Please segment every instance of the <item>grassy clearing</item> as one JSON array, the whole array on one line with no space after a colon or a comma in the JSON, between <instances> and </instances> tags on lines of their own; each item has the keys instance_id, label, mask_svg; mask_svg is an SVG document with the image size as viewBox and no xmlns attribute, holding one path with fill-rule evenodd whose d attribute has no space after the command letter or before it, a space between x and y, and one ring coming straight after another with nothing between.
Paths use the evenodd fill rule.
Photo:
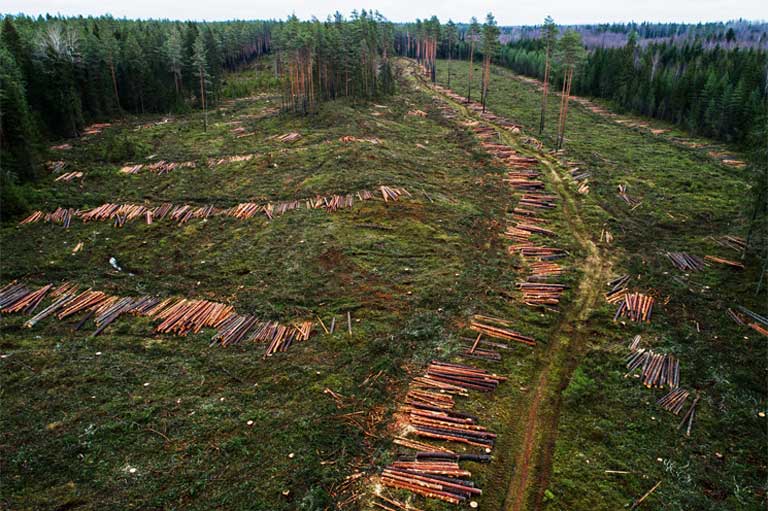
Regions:
<instances>
[{"instance_id":1,"label":"grassy clearing","mask_svg":"<svg viewBox=\"0 0 768 511\"><path fill-rule=\"evenodd\" d=\"M167 123L136 130L152 118L117 124L100 136L82 141L64 155L71 169L86 172L84 184L42 183L34 208L50 210L59 205L86 208L109 201L211 203L223 206L247 200L275 200L358 190L388 184L407 187L415 197L391 205L371 201L337 213L301 210L269 221L216 218L179 227L166 221L147 226L137 221L117 230L107 223L74 224L69 230L43 223L20 227L11 219L0 227L4 256L2 281L23 277L34 283L69 280L121 295L147 293L215 299L234 304L238 310L285 321L319 315L327 322L335 315L340 326L334 336L320 335L264 362L261 347L207 348L208 332L183 338L153 336L148 322L123 318L96 339L72 330L73 322L47 321L32 330L22 329L23 317L2 317L3 421L1 469L6 476L1 495L4 505L13 509L72 508L321 509L333 502L332 487L354 470L371 471L391 457L386 421L412 372L434 356L448 356L458 348L461 322L474 311L519 319L523 331L545 341L551 326L547 317L518 305L504 295L514 288L515 268L498 236L509 199L500 168L493 167L467 132L440 118L426 96L403 84L399 95L376 105L342 101L325 105L319 114L305 119L281 115L256 119L276 102L269 94L231 102L209 116L210 128L204 133L200 113L180 116ZM514 346L500 371L510 375L511 382L489 399L473 400L461 408L480 413L489 427L501 432L541 360L535 350ZM256 159L215 168L178 169L167 176L118 174L124 160L109 156L116 145L135 148L130 161L185 160L255 152ZM356 411L372 423L371 436L339 415ZM300 131L302 139L287 146L268 137L290 131ZM233 119L257 133L237 140L230 132ZM381 145L339 142L343 135L380 138ZM323 391L328 387L346 398L341 411ZM342 318L350 310L354 319L352 336L344 333ZM107 262L113 255L130 275L113 273ZM502 484L483 501L497 505L504 494ZM487 488L493 475L484 466L477 480ZM426 119L405 114L416 108L431 112ZM82 240L85 248L74 256L71 249Z\"/></svg>"},{"instance_id":2,"label":"grassy clearing","mask_svg":"<svg viewBox=\"0 0 768 511\"><path fill-rule=\"evenodd\" d=\"M544 498L544 509L615 509L630 503L661 479L663 483L647 503L660 509L759 509L765 502L766 459L764 445L766 422L757 413L766 409L765 341L734 324L725 315L725 308L737 303L765 312L765 295L756 296L751 283L757 281L757 262L749 261L743 274L716 265L699 274L684 275L669 264L661 252L668 249L736 258L707 238L724 234L745 235L749 184L742 172L722 165L694 150L685 149L659 137L617 125L572 103L569 115L566 143L566 158L581 161L590 173L591 194L582 201L597 234L604 225L617 236L611 251L618 259L615 272L634 274L633 288L651 291L670 302L658 308L651 326L612 324L612 308L604 305L590 321L592 333L589 349L563 394L564 398L550 483ZM678 420L653 404L665 392L647 390L632 378L624 379L623 362L629 338L641 332L646 347L675 353L681 357L683 386L701 390L703 396L692 437L687 439L675 430ZM540 96L531 86L511 78L508 71L495 68L491 79L489 109L519 122L530 133L537 133ZM630 195L644 203L632 213L616 195L617 184L628 184ZM467 63L452 63L451 73L454 90L466 88ZM556 98L550 98L548 130L541 139L551 143L558 107ZM438 81L446 86L448 62L439 62ZM604 470L624 470L630 474L609 475Z\"/></svg>"}]
</instances>

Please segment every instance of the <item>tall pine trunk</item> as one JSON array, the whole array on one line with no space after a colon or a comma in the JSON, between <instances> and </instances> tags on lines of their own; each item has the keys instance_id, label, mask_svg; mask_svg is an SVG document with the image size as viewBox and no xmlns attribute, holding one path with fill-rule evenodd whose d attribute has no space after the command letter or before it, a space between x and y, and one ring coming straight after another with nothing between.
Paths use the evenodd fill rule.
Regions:
<instances>
[{"instance_id":1,"label":"tall pine trunk","mask_svg":"<svg viewBox=\"0 0 768 511\"><path fill-rule=\"evenodd\" d=\"M474 41L472 41L470 45L469 65L468 84L468 90L467 101L470 102L471 100L471 90L473 74L473 67L474 45Z\"/></svg>"},{"instance_id":2,"label":"tall pine trunk","mask_svg":"<svg viewBox=\"0 0 768 511\"><path fill-rule=\"evenodd\" d=\"M201 101L204 113L204 131L207 131L207 109L205 87L205 81L204 70L201 66L198 71L199 71Z\"/></svg>"},{"instance_id":3,"label":"tall pine trunk","mask_svg":"<svg viewBox=\"0 0 768 511\"><path fill-rule=\"evenodd\" d=\"M542 100L540 116L539 135L542 135L545 125L545 120L547 105L549 83L550 63L550 55L551 51L548 43L546 51L545 70L544 75L542 96Z\"/></svg>"}]
</instances>

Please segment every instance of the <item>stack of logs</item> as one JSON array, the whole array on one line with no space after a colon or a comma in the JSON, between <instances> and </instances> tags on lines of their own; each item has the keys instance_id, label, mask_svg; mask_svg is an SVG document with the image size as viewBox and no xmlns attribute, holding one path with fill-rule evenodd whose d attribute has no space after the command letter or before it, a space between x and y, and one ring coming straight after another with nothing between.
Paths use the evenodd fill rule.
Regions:
<instances>
[{"instance_id":1,"label":"stack of logs","mask_svg":"<svg viewBox=\"0 0 768 511\"><path fill-rule=\"evenodd\" d=\"M156 220L168 219L181 225L193 219L205 219L215 216L233 217L242 220L248 219L262 213L270 219L292 210L303 209L322 209L331 212L350 207L354 204L355 197L361 201L372 200L376 198L371 191L363 190L355 194L322 196L312 198L260 205L256 203L242 203L230 208L221 209L211 205L204 206L178 205L166 203L153 207L129 203L125 204L107 203L87 211L59 208L50 213L37 211L21 221L20 225L44 221L69 227L73 218L80 218L84 223L90 221L112 221L115 227L122 227L125 223L142 217L150 225ZM404 196L411 197L410 193L403 188L380 186L381 198L386 202L398 200Z\"/></svg>"},{"instance_id":2,"label":"stack of logs","mask_svg":"<svg viewBox=\"0 0 768 511\"><path fill-rule=\"evenodd\" d=\"M637 369L641 368L641 379L643 384L649 388L662 388L666 386L670 388L677 388L679 385L679 359L673 355L669 354L661 354L655 353L651 350L639 349L628 356L627 367L628 371L624 377L628 376Z\"/></svg>"},{"instance_id":3,"label":"stack of logs","mask_svg":"<svg viewBox=\"0 0 768 511\"><path fill-rule=\"evenodd\" d=\"M631 293L626 290L621 296L621 300L613 319L615 322L620 316L624 316L635 322L650 322L651 318L655 299L651 296L636 292Z\"/></svg>"},{"instance_id":4,"label":"stack of logs","mask_svg":"<svg viewBox=\"0 0 768 511\"><path fill-rule=\"evenodd\" d=\"M93 318L96 329L92 335L96 337L123 314L152 318L160 323L154 329L156 333L185 336L191 333L198 333L204 328L213 328L217 331L211 340L211 345L217 344L226 346L248 342L264 343L267 347L265 358L277 352L285 352L293 343L308 340L314 325L312 321L304 321L294 325L285 325L275 322L259 320L253 316L237 314L231 305L211 301L180 298L161 299L153 296L120 297L89 289L79 292L79 286L67 282L55 288L51 283L34 290L23 284L13 282L0 289L0 313L16 313L31 314L47 295L54 300L46 307L24 323L30 328L43 319L55 315L60 320L78 314L85 314L75 327L77 331Z\"/></svg>"},{"instance_id":5,"label":"stack of logs","mask_svg":"<svg viewBox=\"0 0 768 511\"><path fill-rule=\"evenodd\" d=\"M69 182L75 179L79 179L83 177L85 173L78 171L71 172L65 173L57 177L54 181L57 182Z\"/></svg>"},{"instance_id":6,"label":"stack of logs","mask_svg":"<svg viewBox=\"0 0 768 511\"><path fill-rule=\"evenodd\" d=\"M684 252L666 252L665 255L676 268L683 271L701 271L705 269L706 265L704 260L697 256L688 254Z\"/></svg>"},{"instance_id":7,"label":"stack of logs","mask_svg":"<svg viewBox=\"0 0 768 511\"><path fill-rule=\"evenodd\" d=\"M122 167L119 171L125 174L137 174L144 169L156 175L164 175L169 173L176 169L185 168L195 168L197 164L193 161L179 162L170 162L163 160L161 160L154 163L148 164L129 164Z\"/></svg>"},{"instance_id":8,"label":"stack of logs","mask_svg":"<svg viewBox=\"0 0 768 511\"><path fill-rule=\"evenodd\" d=\"M455 410L455 396L468 396L470 390L485 392L493 391L506 378L475 367L432 360L423 376L415 377L412 381L405 399L405 404L398 410L405 433L395 438L395 444L416 452L401 455L398 460L383 469L381 476L382 486L408 491L426 497L454 504L462 503L483 492L469 479L471 472L461 467L458 463L465 461L488 463L491 459L489 455L495 442L496 435L480 424L478 417ZM408 438L406 434L432 441L450 442L483 449L484 453L458 453L450 448ZM391 499L383 498L391 504Z\"/></svg>"}]
</instances>

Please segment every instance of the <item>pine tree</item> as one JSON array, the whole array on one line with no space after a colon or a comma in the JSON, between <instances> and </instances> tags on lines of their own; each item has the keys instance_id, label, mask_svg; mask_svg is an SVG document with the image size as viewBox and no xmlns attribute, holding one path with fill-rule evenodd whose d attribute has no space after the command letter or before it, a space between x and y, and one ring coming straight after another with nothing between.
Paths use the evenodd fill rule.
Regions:
<instances>
[{"instance_id":1,"label":"pine tree","mask_svg":"<svg viewBox=\"0 0 768 511\"><path fill-rule=\"evenodd\" d=\"M563 78L563 88L561 98L561 102L558 135L557 140L557 150L561 149L564 143L564 136L567 117L567 113L573 78L576 67L584 60L586 53L582 43L581 34L573 30L567 30L560 40L558 51L559 60L562 66Z\"/></svg>"},{"instance_id":2,"label":"pine tree","mask_svg":"<svg viewBox=\"0 0 768 511\"><path fill-rule=\"evenodd\" d=\"M473 69L474 63L473 63L476 40L480 32L480 27L476 18L473 16L470 21L470 25L468 29L466 37L469 39L470 48L469 57L468 88L467 101L471 101L471 92L473 73Z\"/></svg>"},{"instance_id":3,"label":"pine tree","mask_svg":"<svg viewBox=\"0 0 768 511\"><path fill-rule=\"evenodd\" d=\"M202 34L198 36L194 42L191 62L195 71L195 75L199 86L199 101L204 114L204 130L207 130L207 104L206 100L209 78L207 67L207 58L205 45Z\"/></svg>"},{"instance_id":4,"label":"pine tree","mask_svg":"<svg viewBox=\"0 0 768 511\"><path fill-rule=\"evenodd\" d=\"M542 134L545 126L545 120L548 94L550 77L551 57L556 44L557 28L552 18L547 15L542 30L541 37L545 46L545 61L543 81L542 99L540 115L539 134Z\"/></svg>"},{"instance_id":5,"label":"pine tree","mask_svg":"<svg viewBox=\"0 0 768 511\"><path fill-rule=\"evenodd\" d=\"M482 48L484 61L483 62L482 88L481 95L481 100L483 111L486 112L489 85L490 79L490 71L491 61L498 51L499 44L498 40L499 36L499 29L492 13L488 13L483 28L483 35Z\"/></svg>"}]
</instances>

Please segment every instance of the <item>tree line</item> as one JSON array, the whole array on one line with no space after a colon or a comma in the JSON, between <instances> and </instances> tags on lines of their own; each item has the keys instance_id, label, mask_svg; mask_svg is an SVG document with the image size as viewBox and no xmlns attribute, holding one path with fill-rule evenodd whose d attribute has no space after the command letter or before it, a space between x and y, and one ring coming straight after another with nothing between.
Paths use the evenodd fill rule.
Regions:
<instances>
[{"instance_id":1,"label":"tree line","mask_svg":"<svg viewBox=\"0 0 768 511\"><path fill-rule=\"evenodd\" d=\"M40 172L44 141L77 136L91 123L111 120L130 114L178 112L201 107L207 128L207 109L220 100L227 71L234 71L265 54L276 53L275 75L282 84L285 107L304 114L315 110L319 102L343 96L368 98L394 91L394 78L389 62L393 44L393 26L377 13L362 11L346 19L338 13L326 21L300 22L294 15L285 21L180 22L176 21L115 19L109 16L84 18L4 16L0 30L0 153L4 188L34 180Z\"/></svg>"}]
</instances>

